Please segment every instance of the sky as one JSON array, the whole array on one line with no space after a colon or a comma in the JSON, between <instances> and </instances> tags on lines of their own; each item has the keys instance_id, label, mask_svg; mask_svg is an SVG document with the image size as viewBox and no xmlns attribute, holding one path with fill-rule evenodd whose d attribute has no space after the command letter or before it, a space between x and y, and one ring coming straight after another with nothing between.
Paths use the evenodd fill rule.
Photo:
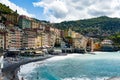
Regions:
<instances>
[{"instance_id":1,"label":"sky","mask_svg":"<svg viewBox=\"0 0 120 80\"><path fill-rule=\"evenodd\" d=\"M25 15L27 16L36 18L40 20L44 20L49 21L53 23L58 23L58 22L74 20L86 19L95 17L104 16L112 17L116 17L120 18L120 0L0 0L0 3L2 3L8 6L13 10L17 10L17 12L21 15Z\"/></svg>"}]
</instances>

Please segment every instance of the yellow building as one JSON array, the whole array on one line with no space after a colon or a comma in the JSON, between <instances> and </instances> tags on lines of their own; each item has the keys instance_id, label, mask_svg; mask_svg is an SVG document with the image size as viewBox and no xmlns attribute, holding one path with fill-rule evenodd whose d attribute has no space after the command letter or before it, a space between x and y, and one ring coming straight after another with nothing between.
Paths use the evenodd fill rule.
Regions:
<instances>
[{"instance_id":1,"label":"yellow building","mask_svg":"<svg viewBox=\"0 0 120 80\"><path fill-rule=\"evenodd\" d=\"M72 31L72 36L70 37L75 38L76 38L76 32L74 31Z\"/></svg>"},{"instance_id":2,"label":"yellow building","mask_svg":"<svg viewBox=\"0 0 120 80\"><path fill-rule=\"evenodd\" d=\"M68 30L65 30L64 33L64 37L68 37Z\"/></svg>"},{"instance_id":3,"label":"yellow building","mask_svg":"<svg viewBox=\"0 0 120 80\"><path fill-rule=\"evenodd\" d=\"M71 30L73 29L68 29L70 30L65 30L64 33L64 37L68 37L75 38L80 38L82 35L81 34L74 31Z\"/></svg>"},{"instance_id":4,"label":"yellow building","mask_svg":"<svg viewBox=\"0 0 120 80\"><path fill-rule=\"evenodd\" d=\"M36 37L35 42L35 47L37 48L42 47L42 36L40 35Z\"/></svg>"},{"instance_id":5,"label":"yellow building","mask_svg":"<svg viewBox=\"0 0 120 80\"><path fill-rule=\"evenodd\" d=\"M33 20L32 18L31 23L32 28L39 28L40 24L38 20L34 19Z\"/></svg>"},{"instance_id":6,"label":"yellow building","mask_svg":"<svg viewBox=\"0 0 120 80\"><path fill-rule=\"evenodd\" d=\"M72 37L72 29L69 28L68 33L68 37Z\"/></svg>"}]
</instances>

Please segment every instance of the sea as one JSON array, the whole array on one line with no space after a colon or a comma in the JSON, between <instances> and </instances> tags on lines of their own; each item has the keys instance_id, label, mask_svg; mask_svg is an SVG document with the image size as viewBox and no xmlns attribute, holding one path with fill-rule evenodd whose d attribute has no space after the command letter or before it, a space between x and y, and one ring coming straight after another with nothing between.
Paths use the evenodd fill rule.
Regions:
<instances>
[{"instance_id":1,"label":"sea","mask_svg":"<svg viewBox=\"0 0 120 80\"><path fill-rule=\"evenodd\" d=\"M76 54L76 53L65 55L67 56L56 56L49 59L43 60L45 61L40 61L27 64L20 67L20 72L19 70L18 75L20 80L23 78L25 80L113 80L112 78L118 78L114 80L119 80L120 80L120 52L94 52L94 54Z\"/></svg>"}]
</instances>

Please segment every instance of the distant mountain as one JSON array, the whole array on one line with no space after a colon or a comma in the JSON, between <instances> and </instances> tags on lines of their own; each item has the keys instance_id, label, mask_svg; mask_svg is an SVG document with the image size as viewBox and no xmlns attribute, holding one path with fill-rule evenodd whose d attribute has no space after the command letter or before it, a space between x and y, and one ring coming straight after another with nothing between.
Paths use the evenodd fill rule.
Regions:
<instances>
[{"instance_id":1,"label":"distant mountain","mask_svg":"<svg viewBox=\"0 0 120 80\"><path fill-rule=\"evenodd\" d=\"M106 16L102 16L100 17L94 18L81 20L73 21L66 21L59 23L55 23L51 25L48 21L39 20L41 21L39 22L42 22L48 25L49 27L49 25L51 26L55 26L57 28L65 30L66 29L70 28L75 31L79 32L84 35L91 36L108 36L118 33L120 33L120 19L118 18L111 18ZM0 13L9 14L17 14L17 10L15 11L14 11L7 6L3 4L0 3Z\"/></svg>"},{"instance_id":2,"label":"distant mountain","mask_svg":"<svg viewBox=\"0 0 120 80\"><path fill-rule=\"evenodd\" d=\"M120 32L120 19L118 18L111 18L106 16L102 16L100 17L94 18L81 20L73 21L67 21L59 23L55 23L54 26L60 29L66 30L65 29L71 28L71 29L81 33L84 35L93 36L107 36Z\"/></svg>"}]
</instances>

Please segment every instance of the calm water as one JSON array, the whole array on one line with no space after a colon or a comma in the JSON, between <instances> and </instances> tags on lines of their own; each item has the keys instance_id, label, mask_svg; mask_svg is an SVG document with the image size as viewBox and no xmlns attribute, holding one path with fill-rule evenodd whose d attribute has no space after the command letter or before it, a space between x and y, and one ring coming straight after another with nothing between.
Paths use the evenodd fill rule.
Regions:
<instances>
[{"instance_id":1,"label":"calm water","mask_svg":"<svg viewBox=\"0 0 120 80\"><path fill-rule=\"evenodd\" d=\"M72 54L65 56L60 56L54 57L50 59L40 62L33 63L27 64L23 66L21 66L21 70L20 71L19 76L23 76L25 80L105 80L114 77L120 77L120 53L118 52L96 52L96 55L86 54L85 55L79 54Z\"/></svg>"}]
</instances>

